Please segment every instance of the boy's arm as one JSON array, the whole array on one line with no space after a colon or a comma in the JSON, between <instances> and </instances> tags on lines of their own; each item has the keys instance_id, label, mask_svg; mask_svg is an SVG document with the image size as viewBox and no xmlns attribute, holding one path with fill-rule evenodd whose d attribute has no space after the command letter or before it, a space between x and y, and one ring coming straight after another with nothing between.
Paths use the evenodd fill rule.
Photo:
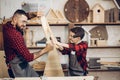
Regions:
<instances>
[{"instance_id":1,"label":"boy's arm","mask_svg":"<svg viewBox=\"0 0 120 80\"><path fill-rule=\"evenodd\" d=\"M68 48L69 48L69 45L65 43L63 43L57 42L56 44L59 49L62 50L63 50L63 47Z\"/></svg>"},{"instance_id":2,"label":"boy's arm","mask_svg":"<svg viewBox=\"0 0 120 80\"><path fill-rule=\"evenodd\" d=\"M70 52L69 45L64 43L57 42L56 45L59 50L63 55L71 53Z\"/></svg>"},{"instance_id":3,"label":"boy's arm","mask_svg":"<svg viewBox=\"0 0 120 80\"><path fill-rule=\"evenodd\" d=\"M58 46L59 45L63 47L69 48L69 45L65 43L62 43L58 42Z\"/></svg>"}]
</instances>

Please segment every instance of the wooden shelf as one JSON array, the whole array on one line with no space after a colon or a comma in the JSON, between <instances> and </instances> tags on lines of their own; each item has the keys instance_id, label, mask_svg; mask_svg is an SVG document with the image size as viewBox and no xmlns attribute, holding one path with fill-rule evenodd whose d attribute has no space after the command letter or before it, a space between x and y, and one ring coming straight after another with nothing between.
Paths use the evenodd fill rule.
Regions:
<instances>
[{"instance_id":1,"label":"wooden shelf","mask_svg":"<svg viewBox=\"0 0 120 80\"><path fill-rule=\"evenodd\" d=\"M26 47L29 49L42 49L46 47L44 47Z\"/></svg>"},{"instance_id":2,"label":"wooden shelf","mask_svg":"<svg viewBox=\"0 0 120 80\"><path fill-rule=\"evenodd\" d=\"M109 72L118 71L119 73L120 69L88 69L89 72L104 72L108 71Z\"/></svg>"},{"instance_id":3,"label":"wooden shelf","mask_svg":"<svg viewBox=\"0 0 120 80\"><path fill-rule=\"evenodd\" d=\"M109 23L58 23L48 24L51 26L68 26L69 24L73 24L77 26L80 25L120 25L120 23L116 23L113 22ZM41 24L27 24L27 26L41 26Z\"/></svg>"},{"instance_id":4,"label":"wooden shelf","mask_svg":"<svg viewBox=\"0 0 120 80\"><path fill-rule=\"evenodd\" d=\"M56 24L55 23L53 24L48 24L51 26L68 26L68 23L62 23L58 24L60 23ZM43 26L40 24L27 24L27 26Z\"/></svg>"},{"instance_id":5,"label":"wooden shelf","mask_svg":"<svg viewBox=\"0 0 120 80\"><path fill-rule=\"evenodd\" d=\"M90 46L87 48L91 49L94 48L92 49L97 48L120 48L120 46ZM28 49L43 49L45 47L28 47Z\"/></svg>"},{"instance_id":6,"label":"wooden shelf","mask_svg":"<svg viewBox=\"0 0 120 80\"><path fill-rule=\"evenodd\" d=\"M120 25L120 23L116 23L110 22L112 23L73 23L76 25Z\"/></svg>"},{"instance_id":7,"label":"wooden shelf","mask_svg":"<svg viewBox=\"0 0 120 80\"><path fill-rule=\"evenodd\" d=\"M120 46L89 46L89 48L120 48Z\"/></svg>"},{"instance_id":8,"label":"wooden shelf","mask_svg":"<svg viewBox=\"0 0 120 80\"><path fill-rule=\"evenodd\" d=\"M48 25L53 26L68 26L69 24L80 25L120 25L120 21L119 23L112 22L108 22L110 23L51 23ZM27 26L41 26L41 24L27 24ZM0 25L2 25L1 22Z\"/></svg>"}]
</instances>

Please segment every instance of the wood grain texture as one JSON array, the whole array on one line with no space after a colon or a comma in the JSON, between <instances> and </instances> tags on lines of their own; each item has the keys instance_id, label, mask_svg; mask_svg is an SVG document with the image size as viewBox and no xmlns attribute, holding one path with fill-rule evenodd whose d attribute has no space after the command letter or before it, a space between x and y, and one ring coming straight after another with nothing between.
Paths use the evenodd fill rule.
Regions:
<instances>
[{"instance_id":1,"label":"wood grain texture","mask_svg":"<svg viewBox=\"0 0 120 80\"><path fill-rule=\"evenodd\" d=\"M94 77L92 76L77 76L73 77L45 77L37 78L39 77L35 78L37 77L33 78L29 77L30 78L15 78L15 80L94 80Z\"/></svg>"},{"instance_id":2,"label":"wood grain texture","mask_svg":"<svg viewBox=\"0 0 120 80\"><path fill-rule=\"evenodd\" d=\"M64 75L60 62L59 53L58 55L57 50L54 44L54 43L53 44L54 49L48 53L48 57L45 68L44 73L44 75L48 77L57 76L64 76ZM47 21L45 17L43 16L41 17L42 27L43 29L48 43L51 43L50 38L54 41L53 42L55 42L57 41L53 34Z\"/></svg>"},{"instance_id":3,"label":"wood grain texture","mask_svg":"<svg viewBox=\"0 0 120 80\"><path fill-rule=\"evenodd\" d=\"M3 36L2 29L2 25L0 23L0 50L3 50Z\"/></svg>"},{"instance_id":4,"label":"wood grain texture","mask_svg":"<svg viewBox=\"0 0 120 80\"><path fill-rule=\"evenodd\" d=\"M4 51L0 51L0 78L6 78L4 77L8 78L9 77L6 64L5 61L5 57L4 59L5 54Z\"/></svg>"},{"instance_id":5,"label":"wood grain texture","mask_svg":"<svg viewBox=\"0 0 120 80\"><path fill-rule=\"evenodd\" d=\"M87 19L89 12L89 6L85 0L68 0L66 4L65 5L64 9L65 17L71 22L80 22L86 19Z\"/></svg>"}]
</instances>

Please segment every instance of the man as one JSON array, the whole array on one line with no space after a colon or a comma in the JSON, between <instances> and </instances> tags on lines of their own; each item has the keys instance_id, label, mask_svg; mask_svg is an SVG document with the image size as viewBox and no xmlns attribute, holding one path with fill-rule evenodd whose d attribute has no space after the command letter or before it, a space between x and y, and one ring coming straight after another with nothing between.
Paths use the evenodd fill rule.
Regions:
<instances>
[{"instance_id":1,"label":"man","mask_svg":"<svg viewBox=\"0 0 120 80\"><path fill-rule=\"evenodd\" d=\"M6 58L6 62L9 68L11 68L12 72L13 72L14 76L10 73L11 77L36 77L40 76L31 68L31 66L27 63L34 60L35 59L36 59L49 51L52 50L52 46L50 44L46 44L48 45L43 49L39 51L32 54L29 52L25 44L23 36L23 30L26 26L27 20L27 15L25 11L21 10L18 9L14 14L11 21L10 21L3 25L3 35L4 43L4 47ZM10 70L9 72L11 72Z\"/></svg>"},{"instance_id":2,"label":"man","mask_svg":"<svg viewBox=\"0 0 120 80\"><path fill-rule=\"evenodd\" d=\"M87 75L87 62L86 57L88 45L87 42L83 41L82 40L85 34L85 32L83 28L79 27L75 27L70 29L69 40L70 43L67 44L63 43L56 42L58 43L56 43L58 47L62 54L66 54L69 55L69 70L70 76L83 76Z\"/></svg>"}]
</instances>

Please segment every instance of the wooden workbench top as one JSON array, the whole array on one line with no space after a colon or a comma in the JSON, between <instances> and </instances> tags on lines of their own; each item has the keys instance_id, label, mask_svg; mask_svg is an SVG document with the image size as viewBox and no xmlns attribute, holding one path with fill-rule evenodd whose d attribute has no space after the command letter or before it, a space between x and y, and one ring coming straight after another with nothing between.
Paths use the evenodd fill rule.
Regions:
<instances>
[{"instance_id":1,"label":"wooden workbench top","mask_svg":"<svg viewBox=\"0 0 120 80\"><path fill-rule=\"evenodd\" d=\"M79 77L35 77L21 78L16 78L13 80L94 80L94 77L92 76L83 76Z\"/></svg>"}]
</instances>

